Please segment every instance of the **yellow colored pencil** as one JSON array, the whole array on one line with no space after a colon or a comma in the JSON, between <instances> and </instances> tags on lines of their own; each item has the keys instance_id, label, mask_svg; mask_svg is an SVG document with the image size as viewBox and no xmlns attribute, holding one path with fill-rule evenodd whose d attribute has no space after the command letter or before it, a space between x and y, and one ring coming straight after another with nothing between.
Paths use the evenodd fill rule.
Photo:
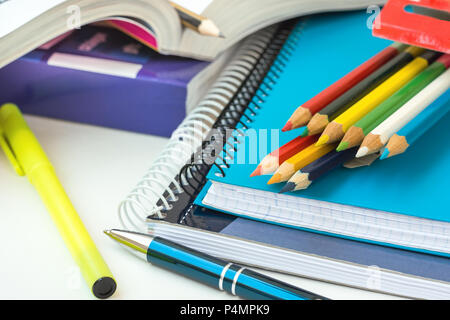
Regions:
<instances>
[{"instance_id":1,"label":"yellow colored pencil","mask_svg":"<svg viewBox=\"0 0 450 320\"><path fill-rule=\"evenodd\" d=\"M339 141L350 127L398 90L409 81L423 70L441 55L440 53L428 50L422 54L397 72L369 93L347 110L327 125L325 129L316 144L318 146L328 143L333 143Z\"/></svg>"},{"instance_id":2,"label":"yellow colored pencil","mask_svg":"<svg viewBox=\"0 0 450 320\"><path fill-rule=\"evenodd\" d=\"M293 156L281 164L274 174L268 182L268 184L283 182L288 180L299 170L336 148L336 144L328 144L320 146L311 145Z\"/></svg>"}]
</instances>

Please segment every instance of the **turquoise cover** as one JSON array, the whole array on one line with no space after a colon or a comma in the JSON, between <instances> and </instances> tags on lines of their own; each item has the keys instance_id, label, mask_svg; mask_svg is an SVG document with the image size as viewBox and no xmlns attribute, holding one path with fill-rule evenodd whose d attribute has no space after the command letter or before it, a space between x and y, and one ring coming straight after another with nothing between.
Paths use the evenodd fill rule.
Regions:
<instances>
[{"instance_id":1,"label":"turquoise cover","mask_svg":"<svg viewBox=\"0 0 450 320\"><path fill-rule=\"evenodd\" d=\"M403 154L390 159L374 162L371 166L352 169L339 168L314 182L308 189L289 194L296 196L407 215L450 222L450 211L446 199L450 186L450 113L440 121ZM390 44L391 42L373 37L366 24L369 15L363 11L352 12L333 13L310 16L301 20L297 26L297 30L301 30L300 35L288 40L289 47L279 62L285 63L284 69L271 90L265 89L267 95L262 103L255 100L261 107L253 117L248 110L247 115L253 119L252 123L243 122L256 131L250 132L251 140L264 129L279 136L279 146L297 137L299 131L280 132L290 115L296 108ZM223 169L226 174L223 178L218 176L219 170L214 165L207 176L209 180L278 193L284 184L267 185L270 176L249 177L261 159L274 148L271 139L258 138L258 157L253 156L255 151L249 152L249 138L236 136L241 143L236 144L238 151L234 156L234 163L228 168ZM200 204L202 195L195 201Z\"/></svg>"}]
</instances>

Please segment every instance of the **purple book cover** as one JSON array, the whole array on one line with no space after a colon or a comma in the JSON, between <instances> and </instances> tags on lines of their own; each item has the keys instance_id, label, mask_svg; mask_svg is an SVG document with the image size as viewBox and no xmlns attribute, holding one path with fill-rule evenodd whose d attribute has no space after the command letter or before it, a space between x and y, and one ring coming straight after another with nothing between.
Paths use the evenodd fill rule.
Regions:
<instances>
[{"instance_id":1,"label":"purple book cover","mask_svg":"<svg viewBox=\"0 0 450 320\"><path fill-rule=\"evenodd\" d=\"M0 69L0 103L11 102L17 103L23 112L30 114L108 127L119 129L168 137L184 118L186 114L185 104L187 93L187 86L190 80L209 63L178 57L161 55L114 29L94 26L84 26L80 30L76 30L57 41L47 44L12 63Z\"/></svg>"}]
</instances>

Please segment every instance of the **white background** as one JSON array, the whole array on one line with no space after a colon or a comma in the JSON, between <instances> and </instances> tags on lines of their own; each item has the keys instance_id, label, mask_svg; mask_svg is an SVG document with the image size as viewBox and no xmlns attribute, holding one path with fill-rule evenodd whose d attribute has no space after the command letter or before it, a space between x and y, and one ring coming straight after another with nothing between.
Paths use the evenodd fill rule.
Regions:
<instances>
[{"instance_id":1,"label":"white background","mask_svg":"<svg viewBox=\"0 0 450 320\"><path fill-rule=\"evenodd\" d=\"M4 36L25 24L41 14L46 11L59 4L65 0L10 0L0 4L0 38Z\"/></svg>"},{"instance_id":2,"label":"white background","mask_svg":"<svg viewBox=\"0 0 450 320\"><path fill-rule=\"evenodd\" d=\"M149 264L143 259L139 259L103 234L104 229L120 227L117 216L117 206L142 176L167 142L166 138L138 134L48 119L26 116L27 121L50 158L61 181L90 234L110 268L118 284L118 288L112 299L233 299L233 296ZM51 219L36 192L26 178L17 176L4 155L0 152L0 299L95 299L87 287ZM333 299L391 299L396 297L280 274L264 272L274 277Z\"/></svg>"}]
</instances>

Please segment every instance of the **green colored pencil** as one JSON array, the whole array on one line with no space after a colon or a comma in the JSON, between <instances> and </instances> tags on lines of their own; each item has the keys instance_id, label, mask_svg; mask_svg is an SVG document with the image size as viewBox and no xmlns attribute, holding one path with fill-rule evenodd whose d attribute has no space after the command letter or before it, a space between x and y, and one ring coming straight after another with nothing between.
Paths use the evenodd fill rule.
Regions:
<instances>
[{"instance_id":1,"label":"green colored pencil","mask_svg":"<svg viewBox=\"0 0 450 320\"><path fill-rule=\"evenodd\" d=\"M317 134L321 133L328 124L342 113L392 75L424 51L424 49L397 43L393 43L390 47L397 50L398 54L371 74L330 103L324 108L315 114L308 123L306 127L302 132L302 136Z\"/></svg>"},{"instance_id":2,"label":"green colored pencil","mask_svg":"<svg viewBox=\"0 0 450 320\"><path fill-rule=\"evenodd\" d=\"M341 151L361 144L367 134L397 110L409 100L424 88L446 70L446 66L444 62L438 59L406 84L390 97L379 105L356 123L348 130L342 139L336 150Z\"/></svg>"}]
</instances>

